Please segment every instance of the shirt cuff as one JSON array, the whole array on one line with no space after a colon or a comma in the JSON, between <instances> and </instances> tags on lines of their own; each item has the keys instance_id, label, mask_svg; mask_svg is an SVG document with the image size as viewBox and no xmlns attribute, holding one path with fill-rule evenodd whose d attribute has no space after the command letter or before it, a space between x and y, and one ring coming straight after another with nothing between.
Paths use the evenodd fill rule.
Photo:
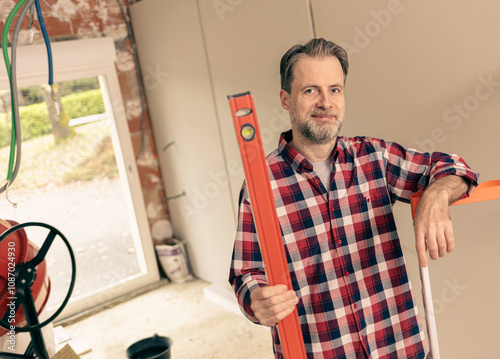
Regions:
<instances>
[{"instance_id":1,"label":"shirt cuff","mask_svg":"<svg viewBox=\"0 0 500 359\"><path fill-rule=\"evenodd\" d=\"M251 302L250 295L252 291L260 287L268 285L268 283L264 275L259 274L255 275L249 275L249 276L243 280L237 295L239 305L242 312L248 319L254 323L259 324L259 320L255 317L252 310L250 306Z\"/></svg>"}]
</instances>

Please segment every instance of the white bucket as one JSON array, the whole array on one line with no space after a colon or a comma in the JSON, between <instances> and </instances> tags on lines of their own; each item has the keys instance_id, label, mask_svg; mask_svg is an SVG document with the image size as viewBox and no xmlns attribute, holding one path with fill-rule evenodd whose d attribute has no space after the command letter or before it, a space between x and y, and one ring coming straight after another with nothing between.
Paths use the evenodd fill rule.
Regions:
<instances>
[{"instance_id":1,"label":"white bucket","mask_svg":"<svg viewBox=\"0 0 500 359\"><path fill-rule=\"evenodd\" d=\"M162 267L165 273L169 279L175 282L181 283L193 278L189 266L188 260L183 242L175 239L175 244L171 245L165 244L156 245L155 248Z\"/></svg>"}]
</instances>

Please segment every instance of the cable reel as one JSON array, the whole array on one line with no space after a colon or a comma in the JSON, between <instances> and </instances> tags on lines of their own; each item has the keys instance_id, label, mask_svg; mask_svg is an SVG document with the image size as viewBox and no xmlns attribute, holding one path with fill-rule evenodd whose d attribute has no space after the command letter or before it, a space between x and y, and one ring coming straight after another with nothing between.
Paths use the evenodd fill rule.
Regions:
<instances>
[{"instance_id":1,"label":"cable reel","mask_svg":"<svg viewBox=\"0 0 500 359\"><path fill-rule=\"evenodd\" d=\"M70 244L64 235L56 228L47 224L39 222L30 222L19 224L13 221L6 221L0 220L0 230L4 230L0 237L0 336L7 333L30 332L32 340L24 356L17 354L0 353L1 358L31 358L35 356L42 359L49 359L40 329L52 322L62 311L68 303L74 288L76 276L76 260ZM51 289L49 278L47 274L45 258L54 240L58 236L65 243L71 260L71 280L66 296L57 310L46 320L40 323L37 316L45 309ZM40 248L36 247L27 237L24 227L42 227L50 230Z\"/></svg>"}]
</instances>

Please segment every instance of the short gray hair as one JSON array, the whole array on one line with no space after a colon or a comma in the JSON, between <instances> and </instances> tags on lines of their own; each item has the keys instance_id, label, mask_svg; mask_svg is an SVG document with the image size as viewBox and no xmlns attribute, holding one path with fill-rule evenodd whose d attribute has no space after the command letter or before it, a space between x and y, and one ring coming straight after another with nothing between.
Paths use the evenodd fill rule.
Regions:
<instances>
[{"instance_id":1,"label":"short gray hair","mask_svg":"<svg viewBox=\"0 0 500 359\"><path fill-rule=\"evenodd\" d=\"M296 62L301 58L306 56L323 58L321 57L334 56L339 60L344 74L344 84L346 80L349 66L347 53L344 48L330 41L328 41L323 38L315 38L303 45L298 44L291 47L283 56L280 63L281 88L289 94L291 90L291 84L293 80L293 73Z\"/></svg>"}]
</instances>

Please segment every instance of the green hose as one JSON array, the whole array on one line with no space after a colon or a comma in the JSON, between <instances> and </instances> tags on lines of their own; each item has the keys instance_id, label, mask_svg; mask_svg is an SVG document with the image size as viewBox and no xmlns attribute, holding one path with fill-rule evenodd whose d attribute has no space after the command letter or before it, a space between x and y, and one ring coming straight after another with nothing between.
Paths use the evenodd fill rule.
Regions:
<instances>
[{"instance_id":1,"label":"green hose","mask_svg":"<svg viewBox=\"0 0 500 359\"><path fill-rule=\"evenodd\" d=\"M11 77L11 70L9 57L8 50L8 35L10 28L12 22L15 15L24 4L28 0L20 0L14 7L11 11L6 20L4 26L2 34L2 48L4 59L6 65L9 81Z\"/></svg>"},{"instance_id":2,"label":"green hose","mask_svg":"<svg viewBox=\"0 0 500 359\"><path fill-rule=\"evenodd\" d=\"M10 27L14 17L21 7L25 4L27 0L20 0L14 7L7 18L5 22L2 34L2 50L5 63L9 80L9 83L11 83L11 68L8 51L8 36ZM7 180L11 182L13 175L13 169L15 156L16 132L15 127L14 106L15 106L13 98L12 87L11 88L12 126L9 163L8 169Z\"/></svg>"}]
</instances>

